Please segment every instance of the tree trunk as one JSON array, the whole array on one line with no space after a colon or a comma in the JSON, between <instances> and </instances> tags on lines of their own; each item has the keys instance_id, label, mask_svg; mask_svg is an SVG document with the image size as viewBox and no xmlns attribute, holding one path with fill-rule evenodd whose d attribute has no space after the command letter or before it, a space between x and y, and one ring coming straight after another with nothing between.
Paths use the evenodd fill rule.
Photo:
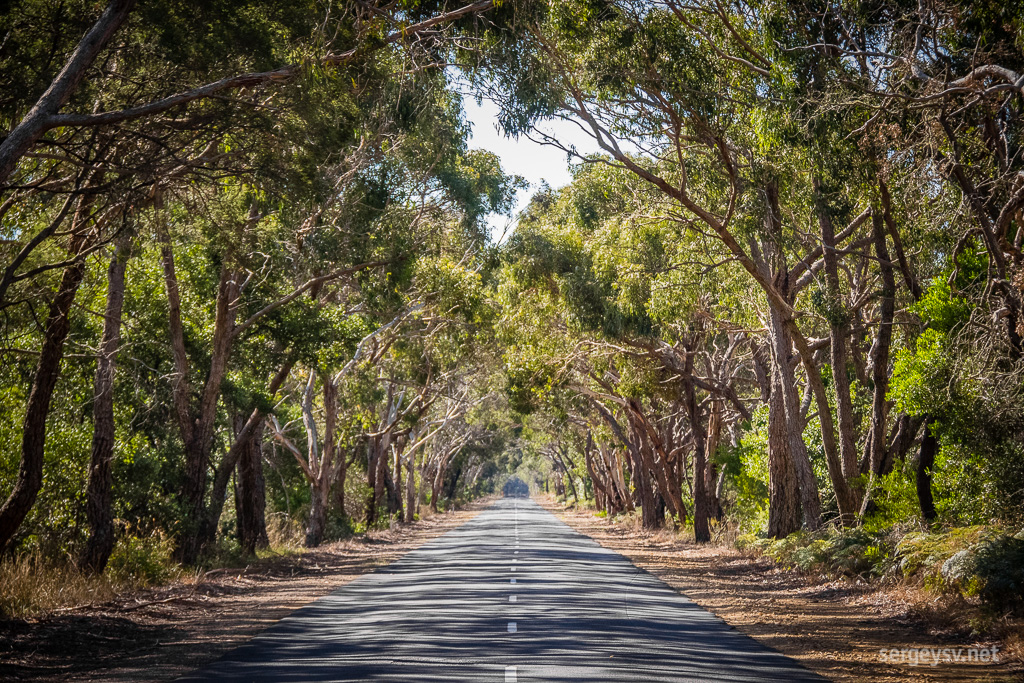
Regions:
<instances>
[{"instance_id":1,"label":"tree trunk","mask_svg":"<svg viewBox=\"0 0 1024 683\"><path fill-rule=\"evenodd\" d=\"M641 508L641 520L642 528L649 530L661 528L663 521L663 517L659 517L653 486L638 449L634 449L634 486L636 487Z\"/></svg>"},{"instance_id":2,"label":"tree trunk","mask_svg":"<svg viewBox=\"0 0 1024 683\"><path fill-rule=\"evenodd\" d=\"M612 514L612 496L610 492L610 485L598 471L594 454L595 447L592 439L592 435L588 430L587 439L584 449L585 464L593 486L595 502L595 508L601 509L607 506L609 515Z\"/></svg>"},{"instance_id":3,"label":"tree trunk","mask_svg":"<svg viewBox=\"0 0 1024 683\"><path fill-rule=\"evenodd\" d=\"M820 503L816 483L803 439L803 423L793 367L790 362L793 343L790 325L795 325L787 310L790 296L789 272L782 245L782 218L779 206L777 182L771 181L764 188L767 210L764 223L770 238L765 243L766 269L770 268L774 282L772 289L765 287L769 306L769 331L771 342L772 385L771 389L769 439L769 535L781 537L799 528L799 521L794 528L793 512L802 512L804 521L811 529L820 526ZM773 474L780 479L776 484L771 481ZM773 515L770 508L779 506ZM773 289L779 297L771 296Z\"/></svg>"},{"instance_id":4,"label":"tree trunk","mask_svg":"<svg viewBox=\"0 0 1024 683\"><path fill-rule=\"evenodd\" d=\"M236 309L233 303L239 294L235 274L225 264L221 269L216 306L210 365L206 380L195 416L188 414L193 426L188 429L191 438L185 442L185 476L180 497L184 518L176 557L184 564L194 564L197 560L209 527L205 502L208 469L216 419L216 408L230 355ZM173 290L177 290L176 277ZM177 306L180 317L180 301Z\"/></svg>"},{"instance_id":5,"label":"tree trunk","mask_svg":"<svg viewBox=\"0 0 1024 683\"><path fill-rule=\"evenodd\" d=\"M399 521L404 520L404 510L402 490L402 465L401 448L399 447L404 441L400 438L393 449L393 464L394 474L389 478L393 483L393 488L391 492L391 496L390 509L392 514L396 514Z\"/></svg>"},{"instance_id":6,"label":"tree trunk","mask_svg":"<svg viewBox=\"0 0 1024 683\"><path fill-rule=\"evenodd\" d=\"M819 221L822 237L823 259L826 282L834 312L830 321L830 361L835 392L840 462L843 481L841 487L835 487L836 476L832 476L843 525L849 527L855 524L859 498L863 493L852 489L848 483L858 476L856 441L854 414L847 371L848 359L847 345L848 325L846 310L839 281L835 234L831 219L823 202L823 198L817 195ZM814 181L816 196L820 190L817 177Z\"/></svg>"},{"instance_id":7,"label":"tree trunk","mask_svg":"<svg viewBox=\"0 0 1024 683\"><path fill-rule=\"evenodd\" d=\"M927 522L933 522L937 517L931 488L934 464L939 448L939 443L933 431L934 418L929 417L926 421L924 435L920 447L916 470L916 489L922 515Z\"/></svg>"},{"instance_id":8,"label":"tree trunk","mask_svg":"<svg viewBox=\"0 0 1024 683\"><path fill-rule=\"evenodd\" d=\"M811 529L819 528L821 519L820 500L816 482L803 438L803 421L801 416L794 372L788 357L792 348L791 339L781 315L772 306L770 314L771 319L770 332L773 338L773 374L778 376L772 391L773 397L777 391L782 395L777 398L782 405L781 418L787 435L788 449L788 456L796 478L797 486L794 492L799 497L804 523Z\"/></svg>"},{"instance_id":9,"label":"tree trunk","mask_svg":"<svg viewBox=\"0 0 1024 683\"><path fill-rule=\"evenodd\" d=\"M415 477L415 451L409 455L406 465L406 508L405 512L406 516L405 522L410 523L415 522L416 502Z\"/></svg>"},{"instance_id":10,"label":"tree trunk","mask_svg":"<svg viewBox=\"0 0 1024 683\"><path fill-rule=\"evenodd\" d=\"M234 442L217 466L207 505L204 512L205 517L201 542L202 547L216 541L216 536L230 479L237 466L250 450L252 439L261 437L264 426L264 412L256 407L245 422L236 424ZM268 394L271 399L287 379L294 362L289 358L268 385ZM262 482L262 456L260 450L255 455L249 454L250 461L258 464L260 476ZM259 508L262 517L265 504L265 497ZM260 496L265 496L263 491Z\"/></svg>"},{"instance_id":11,"label":"tree trunk","mask_svg":"<svg viewBox=\"0 0 1024 683\"><path fill-rule=\"evenodd\" d=\"M345 457L340 457L337 466L337 473L333 487L333 504L338 514L346 518L349 516L346 510L346 494L345 489L347 477L347 471L349 464L349 459ZM357 450L352 457L352 462L357 456ZM359 449L358 444L353 448Z\"/></svg>"},{"instance_id":12,"label":"tree trunk","mask_svg":"<svg viewBox=\"0 0 1024 683\"><path fill-rule=\"evenodd\" d=\"M310 467L314 477L310 482L311 492L311 505L305 541L306 547L318 547L323 541L326 529L332 482L337 447L335 442L338 407L337 406L337 387L329 376L323 376L322 381L324 412L324 426L323 449L318 463L314 457L310 458ZM311 391L315 377L311 373L307 395L307 408L305 408L307 427L311 439L315 440L315 422L313 418L311 402L312 398ZM311 447L310 454L315 452Z\"/></svg>"},{"instance_id":13,"label":"tree trunk","mask_svg":"<svg viewBox=\"0 0 1024 683\"><path fill-rule=\"evenodd\" d=\"M561 470L565 473L565 477L574 500L574 506L578 507L580 503L580 498L576 489L572 470L567 467L562 451L560 448L556 450L556 456L559 461Z\"/></svg>"},{"instance_id":14,"label":"tree trunk","mask_svg":"<svg viewBox=\"0 0 1024 683\"><path fill-rule=\"evenodd\" d=\"M383 438L379 436L375 436L368 439L367 450L367 477L368 491L366 500L365 519L367 529L371 528L376 522L376 513L378 494L377 477L378 479L379 441Z\"/></svg>"},{"instance_id":15,"label":"tree trunk","mask_svg":"<svg viewBox=\"0 0 1024 683\"><path fill-rule=\"evenodd\" d=\"M787 427L781 385L781 368L773 362L771 387L769 398L768 468L769 480L769 504L768 535L774 538L782 538L798 530L801 525L800 500L795 470L790 453L789 431Z\"/></svg>"},{"instance_id":16,"label":"tree trunk","mask_svg":"<svg viewBox=\"0 0 1024 683\"><path fill-rule=\"evenodd\" d=\"M79 566L91 572L102 573L114 546L113 501L112 489L113 483L112 465L115 441L114 402L114 385L117 355L120 341L122 312L125 290L125 270L131 247L130 235L126 232L118 238L108 270L108 287L103 330L99 348L94 384L93 417L94 426L86 500L86 517L91 532L79 559Z\"/></svg>"},{"instance_id":17,"label":"tree trunk","mask_svg":"<svg viewBox=\"0 0 1024 683\"><path fill-rule=\"evenodd\" d=\"M654 476L661 499L669 507L669 512L677 518L680 525L686 524L686 508L682 498L681 483L673 474L668 461L668 455L657 433L643 414L638 402L630 398L628 412L633 439L641 456L645 469Z\"/></svg>"},{"instance_id":18,"label":"tree trunk","mask_svg":"<svg viewBox=\"0 0 1024 683\"><path fill-rule=\"evenodd\" d=\"M687 348L682 384L684 405L690 424L694 450L693 468L694 534L696 543L710 543L710 510L706 479L707 456L706 449L707 442L704 424L702 423L692 376L694 351Z\"/></svg>"},{"instance_id":19,"label":"tree trunk","mask_svg":"<svg viewBox=\"0 0 1024 683\"><path fill-rule=\"evenodd\" d=\"M305 539L305 545L310 548L319 546L323 541L326 528L327 512L329 505L329 487L322 485L318 482L314 482L311 486L311 505Z\"/></svg>"},{"instance_id":20,"label":"tree trunk","mask_svg":"<svg viewBox=\"0 0 1024 683\"><path fill-rule=\"evenodd\" d=\"M263 470L262 447L263 421L258 426L238 459L236 475L236 511L238 522L239 540L244 553L252 556L258 548L265 548L269 546L265 514L266 503L265 480Z\"/></svg>"},{"instance_id":21,"label":"tree trunk","mask_svg":"<svg viewBox=\"0 0 1024 683\"><path fill-rule=\"evenodd\" d=\"M885 431L887 416L886 396L888 385L888 366L895 306L895 279L886 243L886 235L882 216L875 212L872 217L874 245L882 280L882 285L879 308L879 324L877 333L869 354L871 364L873 387L873 395L868 445L864 460L870 477L868 491L862 503L861 515L865 514L869 506L870 489L876 477L882 473L886 451Z\"/></svg>"},{"instance_id":22,"label":"tree trunk","mask_svg":"<svg viewBox=\"0 0 1024 683\"><path fill-rule=\"evenodd\" d=\"M46 423L55 386L60 373L64 345L70 330L70 312L87 267L84 260L77 260L65 268L49 309L43 341L30 391L23 423L21 457L17 479L13 490L0 509L0 553L4 552L34 504L42 484L46 434ZM72 223L72 232L68 252L77 256L88 246L83 227L92 205L83 199L79 205Z\"/></svg>"},{"instance_id":23,"label":"tree trunk","mask_svg":"<svg viewBox=\"0 0 1024 683\"><path fill-rule=\"evenodd\" d=\"M704 487L708 500L708 507L710 516L720 522L724 516L717 483L718 477L718 467L714 459L720 439L722 422L721 415L721 403L715 399L712 404L710 417L708 423L708 431L706 443L706 465L704 473Z\"/></svg>"},{"instance_id":24,"label":"tree trunk","mask_svg":"<svg viewBox=\"0 0 1024 683\"><path fill-rule=\"evenodd\" d=\"M0 147L0 187L4 186L16 167L18 162L52 126L50 119L58 113L76 91L99 55L127 19L136 0L111 0L99 18L82 39L59 73L33 107L17 125L7 133Z\"/></svg>"}]
</instances>

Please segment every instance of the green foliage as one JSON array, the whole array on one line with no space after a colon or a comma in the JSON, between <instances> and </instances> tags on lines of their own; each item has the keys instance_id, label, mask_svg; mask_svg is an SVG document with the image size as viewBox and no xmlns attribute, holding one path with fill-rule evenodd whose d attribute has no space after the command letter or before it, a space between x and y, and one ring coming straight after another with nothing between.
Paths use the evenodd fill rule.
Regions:
<instances>
[{"instance_id":1,"label":"green foliage","mask_svg":"<svg viewBox=\"0 0 1024 683\"><path fill-rule=\"evenodd\" d=\"M716 461L724 468L729 486L727 493L729 514L742 533L754 533L767 527L768 509L767 406L760 406L754 414L754 418L744 431L744 435L738 446L721 446L716 454Z\"/></svg>"},{"instance_id":2,"label":"green foliage","mask_svg":"<svg viewBox=\"0 0 1024 683\"><path fill-rule=\"evenodd\" d=\"M168 537L158 533L142 538L129 534L123 535L118 540L110 557L107 570L112 579L120 583L141 586L157 585L165 582L179 573L181 569L172 561L173 541Z\"/></svg>"},{"instance_id":3,"label":"green foliage","mask_svg":"<svg viewBox=\"0 0 1024 683\"><path fill-rule=\"evenodd\" d=\"M961 594L966 597L975 597L991 607L1003 609L1020 605L1024 580L1024 541L1019 534L1012 536L998 529L986 526L969 526L936 533L915 533L906 535L898 545L899 569L905 577L917 577L933 589Z\"/></svg>"},{"instance_id":4,"label":"green foliage","mask_svg":"<svg viewBox=\"0 0 1024 683\"><path fill-rule=\"evenodd\" d=\"M875 488L871 494L876 508L864 519L864 528L869 531L879 532L901 524L913 521L920 517L920 504L917 497L915 473L912 462L908 460L896 463L891 472L875 480Z\"/></svg>"},{"instance_id":5,"label":"green foliage","mask_svg":"<svg viewBox=\"0 0 1024 683\"><path fill-rule=\"evenodd\" d=\"M806 572L822 573L832 576L874 578L917 582L940 594L949 594L976 599L986 606L999 610L1020 606L1024 579L1024 541L1019 534L1012 536L996 528L985 526L951 528L940 532L901 532L893 528L870 531L866 528L842 531L827 529L813 533L801 532L782 539L767 539L745 534L736 541L740 549L764 555L785 566L794 567Z\"/></svg>"},{"instance_id":6,"label":"green foliage","mask_svg":"<svg viewBox=\"0 0 1024 683\"><path fill-rule=\"evenodd\" d=\"M794 567L806 572L815 572L838 576L870 578L884 574L891 563L894 547L888 533L870 532L864 529L799 532L782 539L757 538L751 535L743 536L736 542L739 548L763 554L786 566Z\"/></svg>"},{"instance_id":7,"label":"green foliage","mask_svg":"<svg viewBox=\"0 0 1024 683\"><path fill-rule=\"evenodd\" d=\"M922 299L911 307L911 310L919 315L928 328L940 334L946 334L966 322L973 307L965 298L956 296L952 292L950 285L943 279L938 279L929 288Z\"/></svg>"}]
</instances>

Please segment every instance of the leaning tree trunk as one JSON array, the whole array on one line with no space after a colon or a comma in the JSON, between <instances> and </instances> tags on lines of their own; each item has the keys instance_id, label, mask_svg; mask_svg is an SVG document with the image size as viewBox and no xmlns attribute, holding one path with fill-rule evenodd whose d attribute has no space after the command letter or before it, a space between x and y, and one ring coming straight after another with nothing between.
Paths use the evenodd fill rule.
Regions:
<instances>
[{"instance_id":1,"label":"leaning tree trunk","mask_svg":"<svg viewBox=\"0 0 1024 683\"><path fill-rule=\"evenodd\" d=\"M128 18L136 0L111 0L101 15L83 37L47 89L17 125L6 131L0 149L0 186L6 186L7 181L14 172L19 161L48 130L53 127L51 121L76 92L97 58Z\"/></svg>"},{"instance_id":2,"label":"leaning tree trunk","mask_svg":"<svg viewBox=\"0 0 1024 683\"><path fill-rule=\"evenodd\" d=\"M216 467L213 482L210 488L209 499L205 507L201 545L208 546L215 541L231 476L236 470L242 459L249 456L251 466L258 468L258 478L262 482L262 459L260 439L265 425L265 415L262 409L257 407L244 422L237 417L235 427L235 441ZM288 359L271 381L268 388L268 396L273 397L287 379L293 365L293 359ZM263 518L265 503L265 492L261 485L259 517ZM256 454L251 453L253 439L257 439ZM265 537L265 520L261 526Z\"/></svg>"},{"instance_id":3,"label":"leaning tree trunk","mask_svg":"<svg viewBox=\"0 0 1024 683\"><path fill-rule=\"evenodd\" d=\"M681 484L672 472L668 462L668 455L660 441L660 437L643 415L639 405L630 399L628 411L630 429L644 468L655 479L662 503L668 506L670 514L675 515L681 525L686 523L686 508L682 499Z\"/></svg>"},{"instance_id":4,"label":"leaning tree trunk","mask_svg":"<svg viewBox=\"0 0 1024 683\"><path fill-rule=\"evenodd\" d=\"M30 392L23 424L21 456L17 480L11 493L0 509L0 554L5 550L34 504L42 484L47 419L54 389L60 373L64 345L70 330L70 313L75 297L84 277L86 266L84 260L76 260L65 268L50 306L42 344ZM80 234L83 220L76 215L70 252L77 255L86 247L86 240Z\"/></svg>"},{"instance_id":5,"label":"leaning tree trunk","mask_svg":"<svg viewBox=\"0 0 1024 683\"><path fill-rule=\"evenodd\" d=\"M162 236L166 292L168 296L171 344L176 369L172 394L175 400L177 417L184 444L185 458L184 481L179 497L183 512L184 522L178 535L176 554L178 560L185 564L195 564L207 537L210 523L206 502L206 490L216 416L216 409L231 352L235 319L237 311L235 304L239 290L235 275L226 264L221 267L216 306L210 365L197 410L192 411L181 311L180 293L169 239Z\"/></svg>"},{"instance_id":6,"label":"leaning tree trunk","mask_svg":"<svg viewBox=\"0 0 1024 683\"><path fill-rule=\"evenodd\" d=\"M88 571L99 573L103 571L114 545L113 502L113 478L112 467L115 439L114 404L114 385L117 355L120 341L122 312L125 290L125 273L131 247L129 234L125 233L118 240L108 270L108 288L103 330L100 343L94 385L93 418L94 426L86 500L86 514L90 535L79 559L79 565Z\"/></svg>"}]
</instances>

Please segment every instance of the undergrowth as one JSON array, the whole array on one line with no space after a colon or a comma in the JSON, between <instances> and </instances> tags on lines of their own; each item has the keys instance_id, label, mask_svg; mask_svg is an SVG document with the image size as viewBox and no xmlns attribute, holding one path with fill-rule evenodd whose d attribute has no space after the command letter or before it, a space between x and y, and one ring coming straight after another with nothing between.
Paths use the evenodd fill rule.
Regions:
<instances>
[{"instance_id":1,"label":"undergrowth","mask_svg":"<svg viewBox=\"0 0 1024 683\"><path fill-rule=\"evenodd\" d=\"M172 546L169 539L159 534L147 537L124 536L119 540L110 557L106 571L101 576L82 571L69 559L54 559L45 557L39 550L0 561L0 615L9 618L21 618L34 616L66 608L110 600L120 593L168 582L180 577L185 571L172 560Z\"/></svg>"},{"instance_id":2,"label":"undergrowth","mask_svg":"<svg viewBox=\"0 0 1024 683\"><path fill-rule=\"evenodd\" d=\"M873 531L862 529L825 529L814 532L798 532L779 540L746 534L736 540L737 548L766 556L782 565L834 577L855 577L867 580L903 581L919 585L937 594L960 597L999 611L1024 609L1024 531L1014 534L995 527L981 525L938 531L909 531L897 528Z\"/></svg>"}]
</instances>

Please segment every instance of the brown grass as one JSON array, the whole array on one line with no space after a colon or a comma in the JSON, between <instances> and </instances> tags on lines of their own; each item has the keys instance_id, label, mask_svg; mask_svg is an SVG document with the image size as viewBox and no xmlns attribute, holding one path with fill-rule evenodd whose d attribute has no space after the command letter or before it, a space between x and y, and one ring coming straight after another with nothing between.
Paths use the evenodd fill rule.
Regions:
<instances>
[{"instance_id":1,"label":"brown grass","mask_svg":"<svg viewBox=\"0 0 1024 683\"><path fill-rule=\"evenodd\" d=\"M79 571L71 562L57 563L45 560L39 553L33 553L8 559L0 563L0 614L7 617L21 618L35 616L79 605L112 599L122 589L107 575L91 576Z\"/></svg>"}]
</instances>

